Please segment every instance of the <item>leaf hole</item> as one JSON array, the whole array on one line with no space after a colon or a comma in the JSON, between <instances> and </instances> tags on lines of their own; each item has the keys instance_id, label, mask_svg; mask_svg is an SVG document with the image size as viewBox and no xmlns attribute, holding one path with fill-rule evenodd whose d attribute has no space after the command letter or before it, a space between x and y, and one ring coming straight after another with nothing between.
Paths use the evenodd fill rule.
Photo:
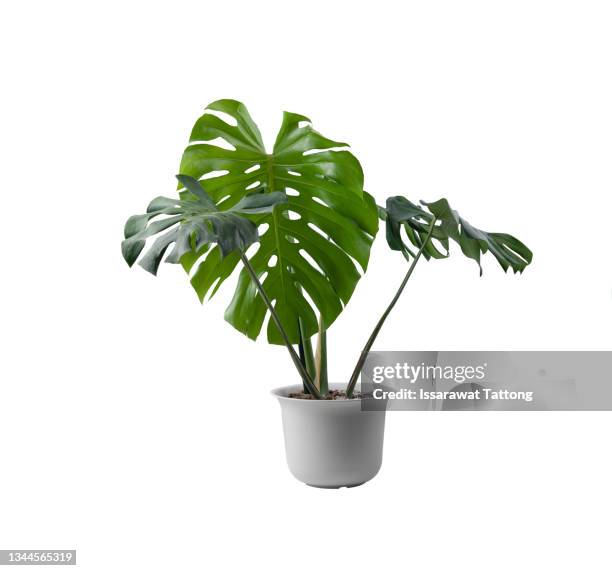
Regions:
<instances>
[{"instance_id":1,"label":"leaf hole","mask_svg":"<svg viewBox=\"0 0 612 571\"><path fill-rule=\"evenodd\" d=\"M218 136L217 138L209 140L195 140L190 142L190 146L197 144L203 144L218 147L227 150L232 151L236 151L236 147L223 138Z\"/></svg>"},{"instance_id":2,"label":"leaf hole","mask_svg":"<svg viewBox=\"0 0 612 571\"><path fill-rule=\"evenodd\" d=\"M220 177L229 174L229 170L214 170L216 171L211 171L205 174L199 178L200 181Z\"/></svg>"},{"instance_id":3,"label":"leaf hole","mask_svg":"<svg viewBox=\"0 0 612 571\"><path fill-rule=\"evenodd\" d=\"M293 236L289 235L285 235L286 240L290 243L293 244L299 244L299 240Z\"/></svg>"},{"instance_id":4,"label":"leaf hole","mask_svg":"<svg viewBox=\"0 0 612 571\"><path fill-rule=\"evenodd\" d=\"M246 190L250 190L255 188L259 186L261 183L260 181L256 181L246 186Z\"/></svg>"},{"instance_id":5,"label":"leaf hole","mask_svg":"<svg viewBox=\"0 0 612 571\"><path fill-rule=\"evenodd\" d=\"M296 190L292 188L288 187L285 189L285 193L289 196L298 196L301 194Z\"/></svg>"},{"instance_id":6,"label":"leaf hole","mask_svg":"<svg viewBox=\"0 0 612 571\"><path fill-rule=\"evenodd\" d=\"M358 260L345 251L345 253L348 257L349 259L352 263L360 277L362 277L365 275L365 271L362 267ZM328 237L329 240L340 249L344 249L334 240L330 237Z\"/></svg>"},{"instance_id":7,"label":"leaf hole","mask_svg":"<svg viewBox=\"0 0 612 571\"><path fill-rule=\"evenodd\" d=\"M312 298L307 290L302 287L301 292L300 292L310 306L313 310L314 311L318 311L317 305L316 304Z\"/></svg>"},{"instance_id":8,"label":"leaf hole","mask_svg":"<svg viewBox=\"0 0 612 571\"><path fill-rule=\"evenodd\" d=\"M236 127L238 123L236 119L231 115L227 113L220 111L209 109L207 109L203 112L206 114L214 115L229 125Z\"/></svg>"},{"instance_id":9,"label":"leaf hole","mask_svg":"<svg viewBox=\"0 0 612 571\"><path fill-rule=\"evenodd\" d=\"M306 250L300 248L299 253L311 266L322 274L325 275L325 273L318 263Z\"/></svg>"},{"instance_id":10,"label":"leaf hole","mask_svg":"<svg viewBox=\"0 0 612 571\"><path fill-rule=\"evenodd\" d=\"M272 318L271 319L271 314L267 309L262 324L261 332L267 332L269 327L269 324ZM273 308L275 306L276 302L277 301L273 300L272 301ZM259 292L256 296L260 296Z\"/></svg>"},{"instance_id":11,"label":"leaf hole","mask_svg":"<svg viewBox=\"0 0 612 571\"><path fill-rule=\"evenodd\" d=\"M322 205L327 207L328 205L321 199L313 195L312 200L318 204Z\"/></svg>"},{"instance_id":12,"label":"leaf hole","mask_svg":"<svg viewBox=\"0 0 612 571\"><path fill-rule=\"evenodd\" d=\"M518 252L510 248L507 244L503 243L501 245L503 249L504 249L510 254L517 257L523 261L523 262L528 263L526 259Z\"/></svg>"},{"instance_id":13,"label":"leaf hole","mask_svg":"<svg viewBox=\"0 0 612 571\"><path fill-rule=\"evenodd\" d=\"M257 164L250 167L244 171L245 174L249 174L258 170L262 167L261 166L260 164Z\"/></svg>"},{"instance_id":14,"label":"leaf hole","mask_svg":"<svg viewBox=\"0 0 612 571\"><path fill-rule=\"evenodd\" d=\"M312 223L308 223L307 226L312 230L320 235L325 238L328 239L328 236L322 230Z\"/></svg>"},{"instance_id":15,"label":"leaf hole","mask_svg":"<svg viewBox=\"0 0 612 571\"><path fill-rule=\"evenodd\" d=\"M301 173L289 170L288 169L287 173L293 176L302 176Z\"/></svg>"},{"instance_id":16,"label":"leaf hole","mask_svg":"<svg viewBox=\"0 0 612 571\"><path fill-rule=\"evenodd\" d=\"M293 210L284 210L282 213L283 216L288 219L294 221L299 220L302 218L300 214Z\"/></svg>"},{"instance_id":17,"label":"leaf hole","mask_svg":"<svg viewBox=\"0 0 612 571\"><path fill-rule=\"evenodd\" d=\"M268 265L269 268L273 268L276 266L277 262L278 259L276 255L272 255L269 260Z\"/></svg>"},{"instance_id":18,"label":"leaf hole","mask_svg":"<svg viewBox=\"0 0 612 571\"><path fill-rule=\"evenodd\" d=\"M269 224L267 223L263 223L258 226L258 231L260 236L262 236L267 232L269 228Z\"/></svg>"},{"instance_id":19,"label":"leaf hole","mask_svg":"<svg viewBox=\"0 0 612 571\"><path fill-rule=\"evenodd\" d=\"M207 256L207 252L206 254L201 255L192 266L189 271L188 274L189 279L192 280L195 275L199 269L200 265L204 262Z\"/></svg>"},{"instance_id":20,"label":"leaf hole","mask_svg":"<svg viewBox=\"0 0 612 571\"><path fill-rule=\"evenodd\" d=\"M307 156L321 153L331 151L335 152L342 151L346 151L350 148L347 146L337 146L339 147L334 147L319 149L310 149L306 151L302 152L303 156Z\"/></svg>"},{"instance_id":21,"label":"leaf hole","mask_svg":"<svg viewBox=\"0 0 612 571\"><path fill-rule=\"evenodd\" d=\"M221 279L219 275L212 283L205 297L204 301L210 301L216 292L215 290Z\"/></svg>"},{"instance_id":22,"label":"leaf hole","mask_svg":"<svg viewBox=\"0 0 612 571\"><path fill-rule=\"evenodd\" d=\"M298 128L301 129L312 125L312 123L310 121L306 120L302 120L298 122Z\"/></svg>"},{"instance_id":23,"label":"leaf hole","mask_svg":"<svg viewBox=\"0 0 612 571\"><path fill-rule=\"evenodd\" d=\"M245 252L245 256L250 259L251 258L256 254L260 247L260 243L259 242L255 242L249 246Z\"/></svg>"}]
</instances>

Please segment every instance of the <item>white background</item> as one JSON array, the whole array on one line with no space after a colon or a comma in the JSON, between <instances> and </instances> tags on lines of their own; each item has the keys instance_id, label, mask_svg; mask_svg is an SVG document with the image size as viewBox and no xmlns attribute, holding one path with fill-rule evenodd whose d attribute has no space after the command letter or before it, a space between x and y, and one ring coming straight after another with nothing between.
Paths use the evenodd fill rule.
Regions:
<instances>
[{"instance_id":1,"label":"white background","mask_svg":"<svg viewBox=\"0 0 612 571\"><path fill-rule=\"evenodd\" d=\"M0 10L2 239L0 405L0 549L77 548L80 567L87 570L304 569L610 569L610 413L391 414L388 419L384 466L378 477L362 488L336 491L313 490L292 479L285 465L278 406L268 390L297 380L283 348L247 341L221 318L231 287L202 308L179 267L164 265L157 280L139 268L128 269L118 251L124 221L158 194L172 194L180 157L192 125L207 103L222 97L244 100L270 145L285 109L309 116L324 135L349 142L365 168L367 188L380 202L393 193L431 200L444 196L473 223L488 230L514 233L534 250L534 264L521 276L506 275L489 259L479 279L475 263L460 257L419 266L406 294L377 342L377 349L609 349L612 317L611 196L612 107L610 3L589 1L343 2L109 2L4 2ZM406 269L379 235L368 273L330 335L331 381L345 380L368 333Z\"/></svg>"}]
</instances>

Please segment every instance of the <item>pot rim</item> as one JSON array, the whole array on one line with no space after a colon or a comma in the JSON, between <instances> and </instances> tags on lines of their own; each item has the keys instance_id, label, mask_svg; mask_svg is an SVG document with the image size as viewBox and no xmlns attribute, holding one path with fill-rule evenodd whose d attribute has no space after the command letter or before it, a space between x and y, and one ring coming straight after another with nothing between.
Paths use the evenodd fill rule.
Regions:
<instances>
[{"instance_id":1,"label":"pot rim","mask_svg":"<svg viewBox=\"0 0 612 571\"><path fill-rule=\"evenodd\" d=\"M341 403L344 405L359 403L363 400L366 400L362 397L358 398L340 400L318 399L297 399L288 397L285 393L301 390L303 386L301 383L279 387L270 391L271 395L280 400L285 400L293 402L308 403L329 403L338 405ZM329 387L336 390L345 389L347 384L342 383L329 383ZM360 389L360 384L356 384L355 390Z\"/></svg>"}]
</instances>

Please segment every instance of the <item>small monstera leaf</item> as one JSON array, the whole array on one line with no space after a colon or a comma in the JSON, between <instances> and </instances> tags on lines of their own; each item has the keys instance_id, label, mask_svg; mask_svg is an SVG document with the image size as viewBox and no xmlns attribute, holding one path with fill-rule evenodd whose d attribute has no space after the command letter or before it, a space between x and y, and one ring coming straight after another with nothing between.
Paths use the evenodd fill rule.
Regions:
<instances>
[{"instance_id":1,"label":"small monstera leaf","mask_svg":"<svg viewBox=\"0 0 612 571\"><path fill-rule=\"evenodd\" d=\"M309 118L286 112L272 152L267 154L259 131L243 103L231 100L220 100L209 105L192 130L190 142L182 157L180 172L200 180L216 205L235 205L253 188L265 194L279 191L287 196L287 202L268 215L253 218L261 233L258 251L247 254L292 343L300 342L300 323L303 337L309 338L319 330L317 312L325 328L332 324L350 298L361 275L358 267L365 271L378 225L376 205L372 197L363 191L363 172L358 161L345 144L328 139L313 129ZM191 282L201 300L211 297L238 266L239 258L235 253L224 257L219 246L184 256L181 260L185 269L191 273ZM244 268L240 274L234 295L225 315L227 321L250 338L258 338L268 310ZM268 341L277 345L284 342L271 319L267 328Z\"/></svg>"},{"instance_id":2,"label":"small monstera leaf","mask_svg":"<svg viewBox=\"0 0 612 571\"><path fill-rule=\"evenodd\" d=\"M177 264L185 254L207 248L212 243L216 243L222 257L234 252L242 252L258 239L257 225L243 216L272 211L275 205L286 201L286 197L283 193L253 194L245 196L236 204L228 209L220 210L195 178L183 175L177 175L178 180L186 189L183 199L177 200L164 197L156 197L148 206L147 213L130 217L125 226L122 253L127 263L132 266L144 249L147 238L168 230L156 239L139 263L144 269L156 275L160 263L167 249L173 244L175 245L164 261ZM151 221L161 215L167 215L164 219Z\"/></svg>"},{"instance_id":3,"label":"small monstera leaf","mask_svg":"<svg viewBox=\"0 0 612 571\"><path fill-rule=\"evenodd\" d=\"M388 198L385 209L379 208L380 217L386 221L386 239L392 250L403 251L414 258L415 254L405 243L401 234L402 226L413 247L420 249L426 239L433 215L429 212L405 198L400 196ZM426 259L435 258L443 258L448 256L449 245L448 234L436 225L432 232L431 239L427 242L423 251L423 255ZM444 250L440 252L440 247Z\"/></svg>"},{"instance_id":4,"label":"small monstera leaf","mask_svg":"<svg viewBox=\"0 0 612 571\"><path fill-rule=\"evenodd\" d=\"M449 238L458 243L464 255L477 261L482 276L481 255L490 252L506 272L510 267L515 273L520 273L532 262L532 252L525 244L509 234L485 232L472 226L455 211L444 198L432 203L422 203L428 210L414 204L403 197L397 196L387 200L385 209L380 209L380 215L386 222L388 245L395 250L402 250L411 255L415 255L404 242L401 233L402 226L412 245L418 248L423 244L433 217L438 221L432 233L432 239L423 252L424 257L440 258L448 255ZM441 253L433 243L434 239L446 250L446 254Z\"/></svg>"}]
</instances>

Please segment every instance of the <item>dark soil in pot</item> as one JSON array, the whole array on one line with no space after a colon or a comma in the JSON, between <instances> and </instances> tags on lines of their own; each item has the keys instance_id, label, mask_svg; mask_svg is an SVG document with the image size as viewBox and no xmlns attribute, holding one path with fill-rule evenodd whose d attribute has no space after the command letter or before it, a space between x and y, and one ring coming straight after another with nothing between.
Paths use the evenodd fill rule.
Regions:
<instances>
[{"instance_id":1,"label":"dark soil in pot","mask_svg":"<svg viewBox=\"0 0 612 571\"><path fill-rule=\"evenodd\" d=\"M361 398L361 393L356 391L353 394L349 399L347 399L346 395L346 391L342 390L330 390L326 395L322 396L321 400L354 400ZM299 392L288 393L288 397L291 398L306 400L316 400L311 394L301 391Z\"/></svg>"}]
</instances>

